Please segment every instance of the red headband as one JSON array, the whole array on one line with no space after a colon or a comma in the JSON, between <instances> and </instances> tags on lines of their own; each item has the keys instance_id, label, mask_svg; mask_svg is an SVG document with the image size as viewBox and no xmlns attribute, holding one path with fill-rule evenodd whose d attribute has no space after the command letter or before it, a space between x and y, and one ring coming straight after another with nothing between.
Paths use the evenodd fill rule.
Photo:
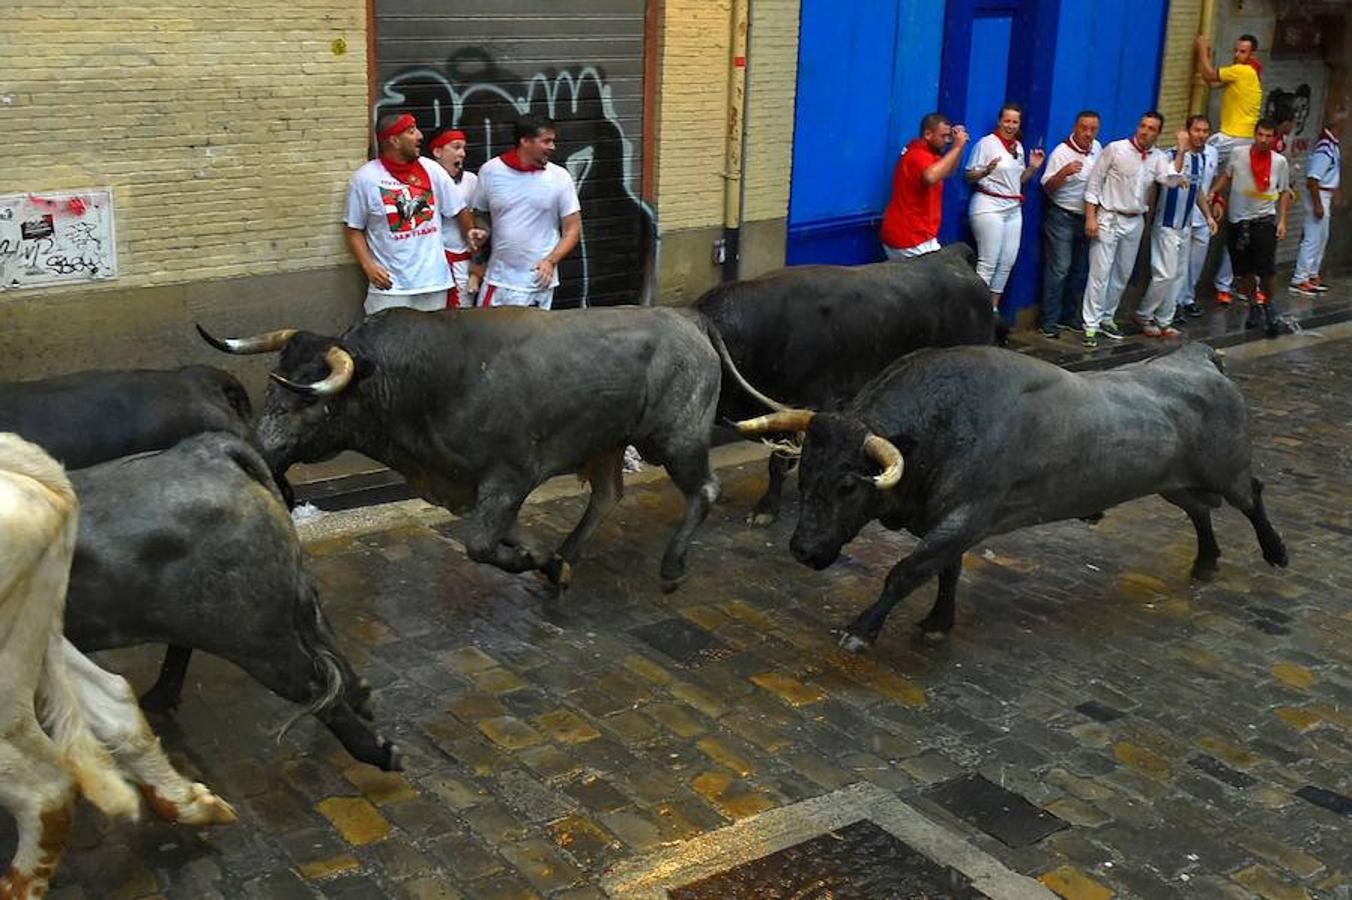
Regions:
<instances>
[{"instance_id":1,"label":"red headband","mask_svg":"<svg viewBox=\"0 0 1352 900\"><path fill-rule=\"evenodd\" d=\"M442 133L431 140L427 146L430 151L456 140L466 141L466 137L465 132L458 130L450 130Z\"/></svg>"},{"instance_id":2,"label":"red headband","mask_svg":"<svg viewBox=\"0 0 1352 900\"><path fill-rule=\"evenodd\" d=\"M416 120L412 114L406 113L398 118L386 128L377 132L377 139L382 142L387 139L402 132L410 127L416 127Z\"/></svg>"}]
</instances>

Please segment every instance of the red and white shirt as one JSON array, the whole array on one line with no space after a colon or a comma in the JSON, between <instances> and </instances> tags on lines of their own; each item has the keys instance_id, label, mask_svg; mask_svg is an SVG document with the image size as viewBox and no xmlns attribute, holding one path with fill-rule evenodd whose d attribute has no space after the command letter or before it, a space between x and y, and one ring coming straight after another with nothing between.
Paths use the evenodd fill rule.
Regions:
<instances>
[{"instance_id":1,"label":"red and white shirt","mask_svg":"<svg viewBox=\"0 0 1352 900\"><path fill-rule=\"evenodd\" d=\"M552 163L539 170L523 171L510 167L496 156L479 167L477 191L471 201L475 209L488 212L491 218L491 254L484 278L485 284L521 291L540 291L533 268L560 242L562 219L581 210L574 182L566 169ZM559 279L557 266L550 287L557 286Z\"/></svg>"},{"instance_id":2,"label":"red and white shirt","mask_svg":"<svg viewBox=\"0 0 1352 900\"><path fill-rule=\"evenodd\" d=\"M392 285L386 291L370 285L370 293L394 295L418 294L448 289L452 282L443 247L443 233L448 230L459 231L455 218L466 205L459 189L440 166L430 162L421 163L431 185L431 189L417 189L396 179L378 158L365 163L353 176L349 186L344 223L349 227L364 231L373 260L391 273Z\"/></svg>"}]
</instances>

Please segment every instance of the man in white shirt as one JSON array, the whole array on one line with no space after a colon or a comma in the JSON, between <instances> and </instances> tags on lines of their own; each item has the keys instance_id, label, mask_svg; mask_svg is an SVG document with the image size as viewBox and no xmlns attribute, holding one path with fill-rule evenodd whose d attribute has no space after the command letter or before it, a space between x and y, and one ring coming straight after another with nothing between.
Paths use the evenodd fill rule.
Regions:
<instances>
[{"instance_id":1,"label":"man in white shirt","mask_svg":"<svg viewBox=\"0 0 1352 900\"><path fill-rule=\"evenodd\" d=\"M1216 181L1213 197L1213 211L1218 217L1224 209L1229 221L1228 246L1237 286L1249 289L1248 296L1255 298L1246 320L1246 327L1264 327L1269 337L1279 333L1279 324L1270 307L1277 243L1285 237L1287 212L1291 198L1289 162L1273 149L1277 125L1270 119L1263 118L1256 126L1252 145L1233 149ZM1223 195L1232 186L1228 199Z\"/></svg>"},{"instance_id":2,"label":"man in white shirt","mask_svg":"<svg viewBox=\"0 0 1352 900\"><path fill-rule=\"evenodd\" d=\"M1180 130L1176 135L1178 154L1171 168L1166 156L1153 148L1163 125L1163 116L1155 110L1142 115L1133 137L1112 142L1103 151L1090 171L1085 188L1085 232L1091 242L1089 272L1082 310L1084 329L1083 345L1087 348L1097 347L1099 333L1118 341L1124 337L1113 320L1118 305L1133 268L1143 229L1143 214L1147 211L1149 191L1155 182L1175 187L1185 181L1182 171L1183 157L1188 140L1186 130Z\"/></svg>"},{"instance_id":3,"label":"man in white shirt","mask_svg":"<svg viewBox=\"0 0 1352 900\"><path fill-rule=\"evenodd\" d=\"M448 292L447 306L453 308L473 306L483 274L483 264L474 260L476 251L458 228L446 228L443 233L443 243L447 262L451 270L453 285ZM450 129L434 137L428 144L428 151L454 181L467 204L471 204L476 191L477 175L463 168L467 150L466 133L457 129ZM476 228L471 234L481 241L484 235Z\"/></svg>"},{"instance_id":4,"label":"man in white shirt","mask_svg":"<svg viewBox=\"0 0 1352 900\"><path fill-rule=\"evenodd\" d=\"M345 239L350 252L369 281L364 310L369 315L389 307L403 306L426 311L444 309L452 279L443 248L443 228L457 228L468 242L473 222L460 192L441 166L424 166L419 157L422 135L412 114L383 115L376 126L379 157L358 168L349 185L345 218Z\"/></svg>"},{"instance_id":5,"label":"man in white shirt","mask_svg":"<svg viewBox=\"0 0 1352 900\"><path fill-rule=\"evenodd\" d=\"M1138 325L1146 336L1172 338L1181 336L1174 320L1185 288L1190 288L1197 280L1210 238L1219 228L1207 202L1207 189L1214 179L1217 162L1215 148L1207 144L1211 126L1204 115L1192 115L1187 121L1188 148L1184 155L1183 172L1187 179L1184 185L1160 189L1154 208L1154 220L1151 235L1151 283L1136 312ZM1199 243L1194 225L1200 217L1202 224ZM1170 151L1171 162L1180 152L1174 149Z\"/></svg>"},{"instance_id":6,"label":"man in white shirt","mask_svg":"<svg viewBox=\"0 0 1352 900\"><path fill-rule=\"evenodd\" d=\"M556 125L548 118L526 114L516 124L514 148L488 161L480 168L478 188L472 202L481 227L491 229L492 248L479 301L481 306L533 306L549 310L558 281L557 266L578 244L581 231L580 206L574 184L567 170L548 161L556 145Z\"/></svg>"},{"instance_id":7,"label":"man in white shirt","mask_svg":"<svg viewBox=\"0 0 1352 900\"><path fill-rule=\"evenodd\" d=\"M1044 250L1044 272L1041 331L1044 337L1058 339L1062 328L1080 330L1078 312L1085 288L1088 268L1088 242L1084 228L1084 193L1088 176L1102 149L1097 137L1100 125L1100 116L1090 109L1077 114L1071 135L1051 152L1040 182L1050 202L1044 205L1043 226Z\"/></svg>"},{"instance_id":8,"label":"man in white shirt","mask_svg":"<svg viewBox=\"0 0 1352 900\"><path fill-rule=\"evenodd\" d=\"M1302 238L1291 283L1291 291L1310 296L1329 290L1319 275L1329 236L1329 220L1333 205L1341 206L1342 196L1340 181L1341 169L1340 138L1347 115L1345 111L1341 111L1329 119L1307 158L1306 181L1307 192L1304 196L1305 215Z\"/></svg>"}]
</instances>

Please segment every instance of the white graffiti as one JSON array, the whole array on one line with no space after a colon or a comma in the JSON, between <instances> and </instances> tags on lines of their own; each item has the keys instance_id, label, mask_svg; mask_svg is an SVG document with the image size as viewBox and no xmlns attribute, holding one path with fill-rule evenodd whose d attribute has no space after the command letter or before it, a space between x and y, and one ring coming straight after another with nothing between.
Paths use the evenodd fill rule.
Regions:
<instances>
[{"instance_id":1,"label":"white graffiti","mask_svg":"<svg viewBox=\"0 0 1352 900\"><path fill-rule=\"evenodd\" d=\"M624 193L651 225L656 235L656 218L650 206L642 200L638 189L639 174L634 171L633 143L625 133L614 105L612 90L595 67L587 66L576 73L561 71L552 76L539 72L530 79L524 96L516 95L494 82L474 82L458 87L442 72L428 68L417 68L403 71L382 86L382 95L372 107L372 125L388 110L406 109L411 98L400 88L438 86L445 96L431 98L432 122L419 122L425 132L434 133L453 127L466 131L470 145L484 147L486 159L509 147L494 147L494 123L489 116L473 124L463 121L466 109L487 99L506 104L518 115L541 110L552 119L567 119L565 113L576 114L583 99L583 86L594 86L600 100L603 117L615 131L622 146L621 160L622 170L620 185ZM587 146L573 152L563 161L581 196L596 157L595 147ZM587 236L584 228L578 253L581 264L581 306L590 305L591 279L588 269Z\"/></svg>"}]
</instances>

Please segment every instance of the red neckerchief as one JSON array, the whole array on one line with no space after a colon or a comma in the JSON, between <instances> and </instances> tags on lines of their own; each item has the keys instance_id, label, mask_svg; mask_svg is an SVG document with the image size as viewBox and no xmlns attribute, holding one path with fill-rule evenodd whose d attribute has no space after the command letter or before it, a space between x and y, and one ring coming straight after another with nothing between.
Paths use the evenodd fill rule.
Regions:
<instances>
[{"instance_id":1,"label":"red neckerchief","mask_svg":"<svg viewBox=\"0 0 1352 900\"><path fill-rule=\"evenodd\" d=\"M1257 75L1261 78L1263 67L1256 59L1251 58L1245 63L1254 69Z\"/></svg>"},{"instance_id":2,"label":"red neckerchief","mask_svg":"<svg viewBox=\"0 0 1352 900\"><path fill-rule=\"evenodd\" d=\"M430 179L418 158L407 163L398 161L386 156L381 156L379 160L392 177L404 184L419 190L426 190L430 188Z\"/></svg>"},{"instance_id":3,"label":"red neckerchief","mask_svg":"<svg viewBox=\"0 0 1352 900\"><path fill-rule=\"evenodd\" d=\"M1134 136L1128 140L1131 145L1136 151L1140 153L1141 159L1144 162L1148 157L1149 150L1139 147Z\"/></svg>"},{"instance_id":4,"label":"red neckerchief","mask_svg":"<svg viewBox=\"0 0 1352 900\"><path fill-rule=\"evenodd\" d=\"M996 136L1010 155L1017 158L1018 139L1006 140L997 130L992 132L992 135Z\"/></svg>"},{"instance_id":5,"label":"red neckerchief","mask_svg":"<svg viewBox=\"0 0 1352 900\"><path fill-rule=\"evenodd\" d=\"M1066 139L1064 143L1075 152L1086 157L1092 148L1092 140L1090 147L1086 149L1081 149L1074 141L1073 134Z\"/></svg>"},{"instance_id":6,"label":"red neckerchief","mask_svg":"<svg viewBox=\"0 0 1352 900\"><path fill-rule=\"evenodd\" d=\"M517 171L532 173L537 173L543 171L545 167L544 165L536 166L528 165L521 159L517 149L514 148L499 155L499 158L510 168Z\"/></svg>"},{"instance_id":7,"label":"red neckerchief","mask_svg":"<svg viewBox=\"0 0 1352 900\"><path fill-rule=\"evenodd\" d=\"M1260 193L1268 193L1271 180L1272 158L1272 150L1260 151L1255 143L1254 145L1250 145L1250 162L1256 191Z\"/></svg>"}]
</instances>

